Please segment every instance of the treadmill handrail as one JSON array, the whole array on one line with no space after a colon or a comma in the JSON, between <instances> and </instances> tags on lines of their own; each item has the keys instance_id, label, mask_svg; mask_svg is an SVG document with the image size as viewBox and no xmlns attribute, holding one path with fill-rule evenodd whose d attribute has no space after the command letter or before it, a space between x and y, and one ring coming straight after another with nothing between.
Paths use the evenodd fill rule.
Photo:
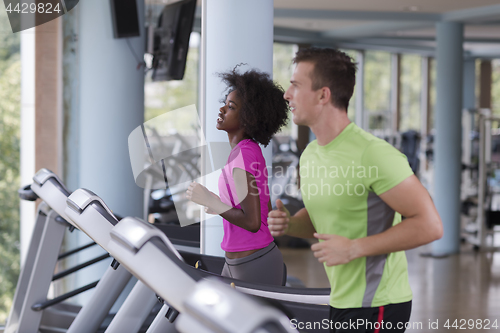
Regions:
<instances>
[{"instance_id":1,"label":"treadmill handrail","mask_svg":"<svg viewBox=\"0 0 500 333\"><path fill-rule=\"evenodd\" d=\"M36 201L37 198L38 200L38 196L31 188L31 184L23 186L19 189L18 190L18 194L20 198L20 199L28 201Z\"/></svg>"},{"instance_id":2,"label":"treadmill handrail","mask_svg":"<svg viewBox=\"0 0 500 333\"><path fill-rule=\"evenodd\" d=\"M65 210L67 197L69 196L69 192L56 175L46 170L41 169L34 178L34 182L30 186L31 190L44 202L53 210L68 222L72 224L70 220L68 220Z\"/></svg>"},{"instance_id":3,"label":"treadmill handrail","mask_svg":"<svg viewBox=\"0 0 500 333\"><path fill-rule=\"evenodd\" d=\"M179 260L184 261L184 260L180 254L175 248L166 235L156 227L137 218L131 217L125 217L111 230L110 236L114 239L136 252L141 249L144 244L154 238L159 238L164 244Z\"/></svg>"},{"instance_id":4,"label":"treadmill handrail","mask_svg":"<svg viewBox=\"0 0 500 333\"><path fill-rule=\"evenodd\" d=\"M118 222L118 220L111 211L101 198L91 191L87 189L81 188L73 192L68 198L66 203L68 207L79 214L81 214L91 203L96 201L100 203L105 210Z\"/></svg>"},{"instance_id":5,"label":"treadmill handrail","mask_svg":"<svg viewBox=\"0 0 500 333\"><path fill-rule=\"evenodd\" d=\"M67 196L70 193L63 183L61 179L54 173L46 168L42 168L37 172L33 178L33 180L37 185L41 186L50 179L54 179L54 180L57 184L65 193Z\"/></svg>"}]
</instances>

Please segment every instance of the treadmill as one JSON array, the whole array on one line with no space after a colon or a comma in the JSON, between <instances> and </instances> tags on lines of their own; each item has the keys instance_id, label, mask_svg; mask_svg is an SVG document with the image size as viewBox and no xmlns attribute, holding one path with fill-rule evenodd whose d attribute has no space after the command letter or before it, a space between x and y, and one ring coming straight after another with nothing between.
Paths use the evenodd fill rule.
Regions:
<instances>
[{"instance_id":1,"label":"treadmill","mask_svg":"<svg viewBox=\"0 0 500 333\"><path fill-rule=\"evenodd\" d=\"M219 276L220 270L211 269L217 267L217 259L213 257L199 254L198 261L194 253L184 254L176 250L165 234L155 226L135 218L127 218L119 222L114 219L110 211L99 197L87 189L78 189L67 200L66 214L72 221L76 225L107 251L119 262L123 265L144 284L169 303L169 298L174 297L174 303L178 303L172 293L183 288L177 288L177 280L181 280L188 276L195 281L210 277L215 278L226 284L234 284L235 288L243 293L256 296L278 304L285 310L291 319L295 319L299 322L321 322L329 317L329 298L330 290L326 288L292 288L250 283ZM105 242L100 232L103 224L113 224L112 231ZM198 269L187 263L197 262ZM308 332L325 332L320 328Z\"/></svg>"}]
</instances>

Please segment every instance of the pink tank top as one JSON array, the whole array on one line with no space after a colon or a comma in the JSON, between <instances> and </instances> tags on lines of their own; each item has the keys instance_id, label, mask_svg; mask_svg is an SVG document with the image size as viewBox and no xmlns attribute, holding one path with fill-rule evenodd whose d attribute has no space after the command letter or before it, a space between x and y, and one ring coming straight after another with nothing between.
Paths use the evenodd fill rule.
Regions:
<instances>
[{"instance_id":1,"label":"pink tank top","mask_svg":"<svg viewBox=\"0 0 500 333\"><path fill-rule=\"evenodd\" d=\"M222 202L236 208L241 209L236 193L233 177L233 168L239 168L252 174L255 178L259 192L261 215L261 225L258 232L253 233L235 225L223 219L224 235L221 247L224 251L231 252L238 252L259 249L266 247L274 240L270 233L267 222L269 195L268 178L268 174L265 161L261 149L257 143L250 139L240 141L232 150L229 156L228 161L224 168L218 182L219 194Z\"/></svg>"}]
</instances>

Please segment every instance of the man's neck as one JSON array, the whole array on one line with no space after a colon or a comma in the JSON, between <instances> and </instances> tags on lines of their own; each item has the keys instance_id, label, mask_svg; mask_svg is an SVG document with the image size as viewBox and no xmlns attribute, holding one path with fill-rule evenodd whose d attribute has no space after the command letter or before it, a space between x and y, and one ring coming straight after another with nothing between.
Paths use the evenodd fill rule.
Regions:
<instances>
[{"instance_id":1,"label":"man's neck","mask_svg":"<svg viewBox=\"0 0 500 333\"><path fill-rule=\"evenodd\" d=\"M311 130L315 135L318 143L320 146L324 146L334 140L350 123L348 116L346 111L335 108L332 108L322 113L315 123L310 126Z\"/></svg>"}]
</instances>

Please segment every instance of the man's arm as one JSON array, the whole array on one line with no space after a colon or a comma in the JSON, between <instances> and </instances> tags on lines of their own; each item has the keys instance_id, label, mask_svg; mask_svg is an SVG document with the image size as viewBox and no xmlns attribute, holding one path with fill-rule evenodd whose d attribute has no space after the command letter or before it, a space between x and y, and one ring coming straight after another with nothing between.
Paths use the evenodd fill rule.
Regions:
<instances>
[{"instance_id":1,"label":"man's arm","mask_svg":"<svg viewBox=\"0 0 500 333\"><path fill-rule=\"evenodd\" d=\"M313 238L316 231L312 223L307 210L303 208L297 212L294 216L290 216L289 211L284 206L281 200L277 198L276 203L277 210L270 211L268 215L268 226L271 232L271 235L275 237L287 234L285 235L304 238Z\"/></svg>"},{"instance_id":2,"label":"man's arm","mask_svg":"<svg viewBox=\"0 0 500 333\"><path fill-rule=\"evenodd\" d=\"M393 209L406 218L400 223L379 234L353 240L337 235L321 235L315 234L315 237L325 241L312 245L312 250L320 262L326 262L328 266L344 264L358 258L408 250L429 243L442 237L443 229L441 220L429 194L416 177L412 175L393 188L380 195L381 199Z\"/></svg>"}]
</instances>

